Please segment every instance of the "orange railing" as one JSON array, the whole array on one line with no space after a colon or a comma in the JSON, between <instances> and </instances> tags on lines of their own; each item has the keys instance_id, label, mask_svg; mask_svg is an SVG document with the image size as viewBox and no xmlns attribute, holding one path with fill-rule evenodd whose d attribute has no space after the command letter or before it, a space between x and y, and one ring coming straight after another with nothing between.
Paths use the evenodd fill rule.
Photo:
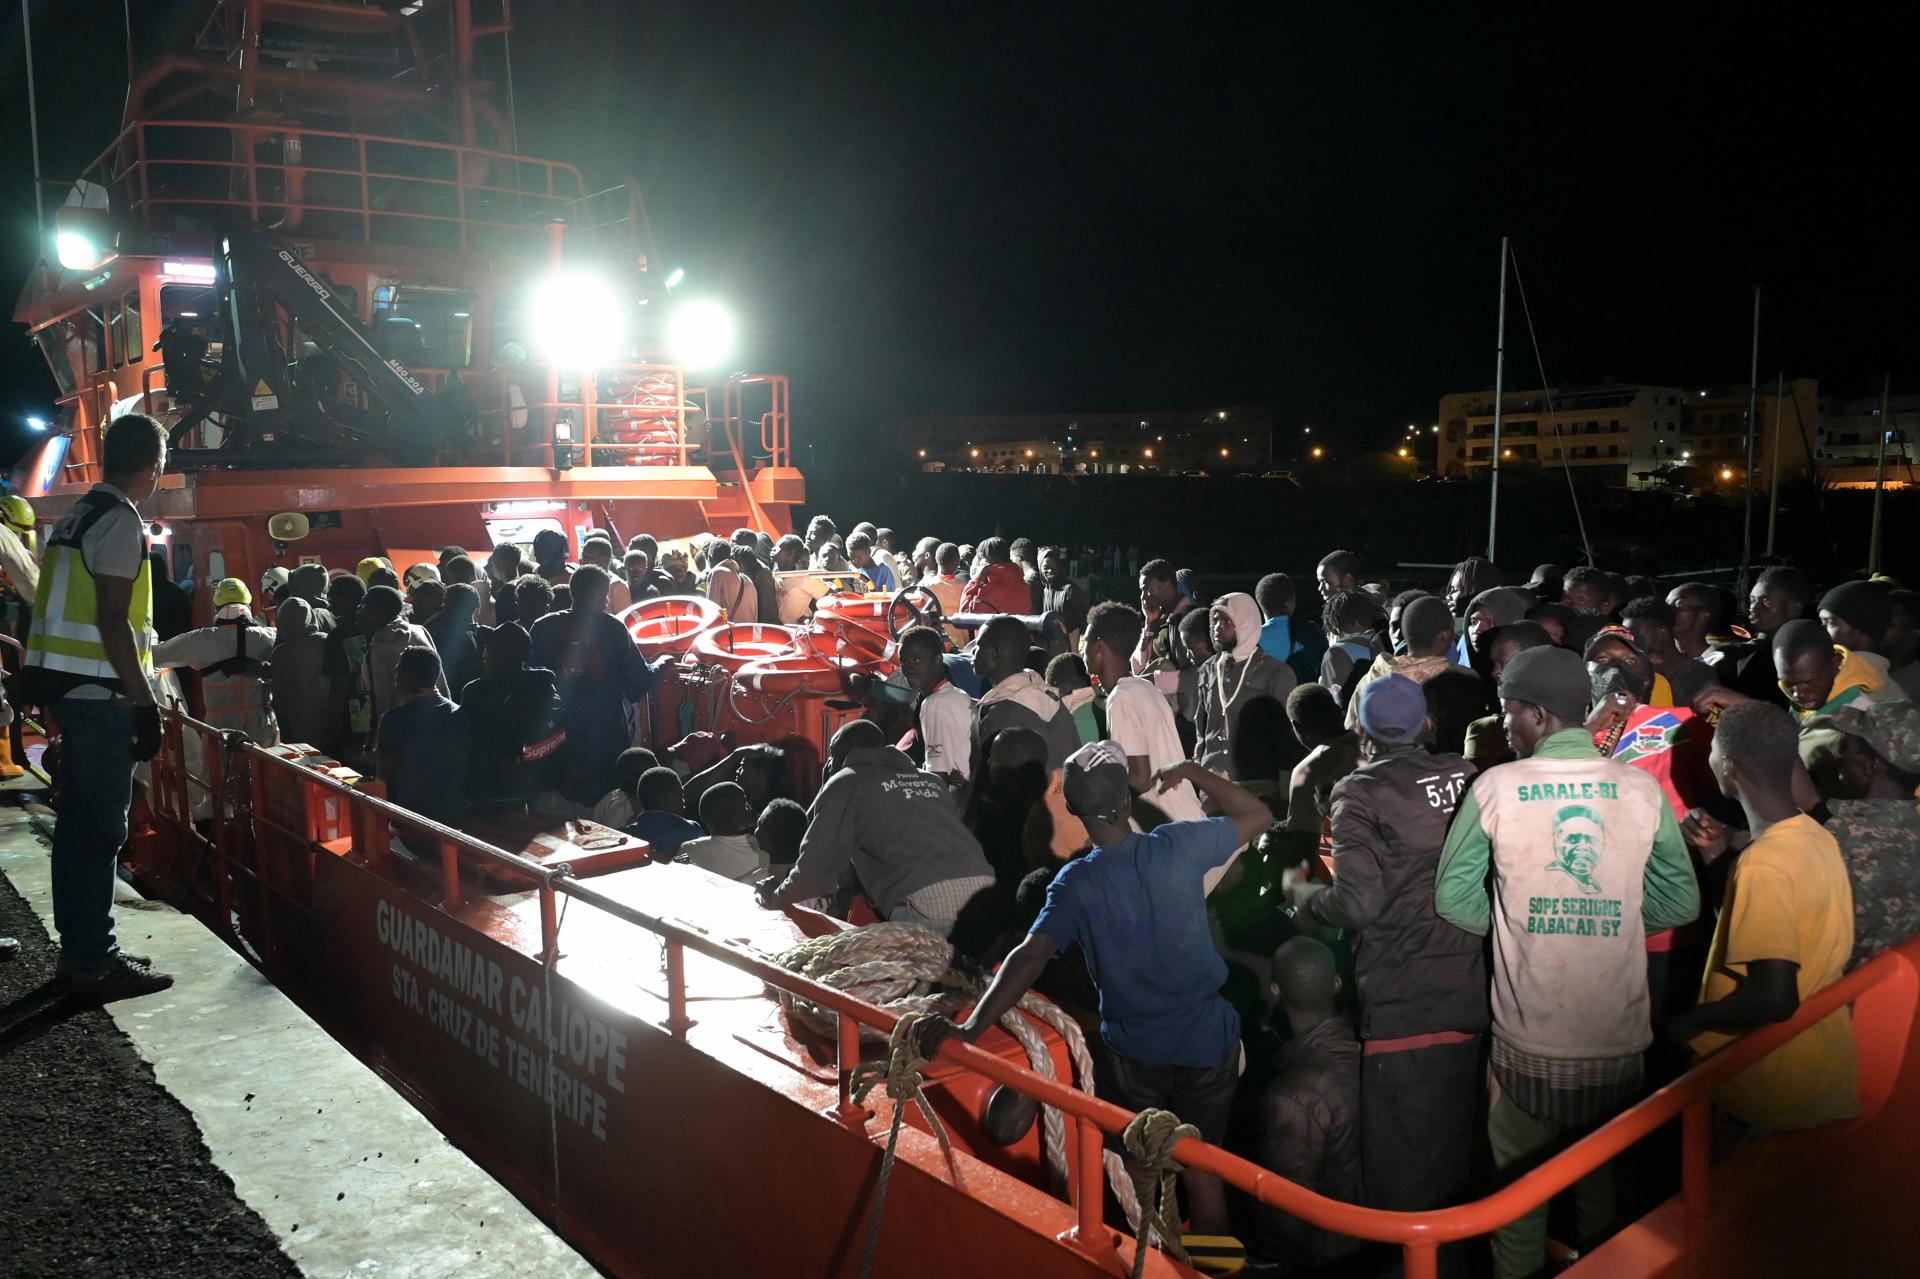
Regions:
<instances>
[{"instance_id":1,"label":"orange railing","mask_svg":"<svg viewBox=\"0 0 1920 1279\"><path fill-rule=\"evenodd\" d=\"M217 221L239 217L281 235L423 247L548 252L549 223L568 221L570 245L622 256L651 252L650 229L637 189L630 183L589 193L578 170L569 164L455 144L383 137L284 125L164 120L132 123L83 173L83 179L107 190L111 208L150 232L210 232Z\"/></svg>"},{"instance_id":2,"label":"orange railing","mask_svg":"<svg viewBox=\"0 0 1920 1279\"><path fill-rule=\"evenodd\" d=\"M1172 1153L1181 1164L1209 1172L1258 1201L1332 1232L1400 1247L1407 1279L1435 1279L1439 1246L1491 1233L1530 1212L1671 1122L1682 1120L1681 1201L1690 1217L1705 1218L1711 1193L1711 1098L1717 1087L1849 1003L1855 1006L1854 1028L1862 1043L1859 1091L1863 1116L1872 1117L1894 1092L1920 994L1920 940L1883 954L1807 999L1790 1020L1747 1034L1681 1077L1499 1190L1467 1205L1424 1212L1391 1212L1328 1199L1223 1149L1194 1139L1181 1140ZM273 770L282 770L284 784L321 788L350 806L354 843L377 867L390 855L389 823L402 828L421 849L438 850L441 905L451 912L465 903L459 862L463 855L510 868L536 885L541 923L541 962L550 965L558 955L558 896L570 897L661 938L667 975L667 1030L680 1035L694 1024L688 1015L684 952L692 950L837 1015L838 1117L860 1132L869 1116L852 1098L852 1073L861 1058L860 1029L891 1031L895 1018L862 1000L795 974L752 950L607 896L567 873L508 852L250 745L233 752L210 727L168 712L167 750L178 753L182 732L196 732L211 760L208 779L183 782L185 767L155 769L170 779L161 806L183 814L189 784L214 796L214 839L192 836L225 862L243 857L246 831L221 832L238 817L217 798L236 766L249 768L252 794L259 795ZM1064 1240L1110 1270L1121 1269L1113 1233L1104 1222L1103 1143L1133 1120L1132 1112L951 1038L940 1047L939 1058L1063 1111L1072 1127L1075 1152L1070 1190L1077 1223ZM230 922L232 904L221 889L218 920ZM261 868L240 866L250 880L265 881Z\"/></svg>"}]
</instances>

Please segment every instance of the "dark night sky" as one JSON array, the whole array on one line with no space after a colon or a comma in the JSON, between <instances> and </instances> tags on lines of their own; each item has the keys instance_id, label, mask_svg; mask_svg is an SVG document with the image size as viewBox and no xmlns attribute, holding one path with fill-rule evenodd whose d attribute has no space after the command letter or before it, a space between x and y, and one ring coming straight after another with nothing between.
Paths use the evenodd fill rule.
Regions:
<instances>
[{"instance_id":1,"label":"dark night sky","mask_svg":"<svg viewBox=\"0 0 1920 1279\"><path fill-rule=\"evenodd\" d=\"M794 373L798 432L853 446L877 420L917 412L1177 407L1218 402L1268 403L1282 428L1309 422L1363 446L1384 445L1446 392L1489 384L1498 236L1512 234L1554 380L1745 381L1753 283L1770 291L1762 362L1848 392L1874 391L1883 368L1905 382L1920 331L1912 301L1920 261L1906 204L1914 120L1898 31L1751 19L1745 26L1617 6L1558 6L1522 17L1461 17L1454 6L1164 6L1152 11L1086 3L1005 6L652 4L615 0L522 0L513 52L522 149L575 161L602 183L635 173L646 190L664 258L733 300L745 320L749 364ZM109 137L121 104L120 4L109 0L35 4L43 147L49 174L69 175ZM17 10L6 14L0 138L6 241L0 263L9 302L24 271L32 224ZM8 339L0 366L0 407L15 417L43 393L33 356ZM135 4L191 28L203 4ZM1516 316L1512 379L1536 380ZM162 43L161 17L138 19L145 43Z\"/></svg>"}]
</instances>

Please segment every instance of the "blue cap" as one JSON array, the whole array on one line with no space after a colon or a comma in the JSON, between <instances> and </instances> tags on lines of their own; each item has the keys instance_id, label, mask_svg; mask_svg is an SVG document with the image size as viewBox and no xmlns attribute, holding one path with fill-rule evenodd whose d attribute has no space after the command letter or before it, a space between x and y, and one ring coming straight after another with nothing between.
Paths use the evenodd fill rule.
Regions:
<instances>
[{"instance_id":1,"label":"blue cap","mask_svg":"<svg viewBox=\"0 0 1920 1279\"><path fill-rule=\"evenodd\" d=\"M1417 741L1423 731L1427 715L1425 696L1420 685L1400 674L1389 674L1370 681L1360 692L1359 723L1366 735L1373 740L1388 744L1403 744Z\"/></svg>"}]
</instances>

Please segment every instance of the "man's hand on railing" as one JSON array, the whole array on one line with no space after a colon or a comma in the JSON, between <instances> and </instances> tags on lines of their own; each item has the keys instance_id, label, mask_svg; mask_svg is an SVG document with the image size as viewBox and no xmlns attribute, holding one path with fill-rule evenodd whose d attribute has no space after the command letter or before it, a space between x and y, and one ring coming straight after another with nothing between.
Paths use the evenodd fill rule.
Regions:
<instances>
[{"instance_id":1,"label":"man's hand on railing","mask_svg":"<svg viewBox=\"0 0 1920 1279\"><path fill-rule=\"evenodd\" d=\"M970 1035L959 1025L945 1015L931 1014L921 1019L915 1026L916 1050L922 1058L932 1062L947 1038L957 1036L965 1042L972 1042L976 1035Z\"/></svg>"}]
</instances>

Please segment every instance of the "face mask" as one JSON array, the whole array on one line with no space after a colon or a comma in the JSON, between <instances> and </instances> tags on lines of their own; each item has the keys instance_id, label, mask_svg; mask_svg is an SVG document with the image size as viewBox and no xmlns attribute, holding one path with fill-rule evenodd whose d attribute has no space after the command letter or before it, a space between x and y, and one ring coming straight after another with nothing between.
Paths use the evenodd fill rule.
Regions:
<instances>
[{"instance_id":1,"label":"face mask","mask_svg":"<svg viewBox=\"0 0 1920 1279\"><path fill-rule=\"evenodd\" d=\"M1616 665L1605 665L1591 673L1593 700L1596 705L1617 694L1628 697L1636 701L1645 701L1648 693L1635 671L1627 667Z\"/></svg>"}]
</instances>

